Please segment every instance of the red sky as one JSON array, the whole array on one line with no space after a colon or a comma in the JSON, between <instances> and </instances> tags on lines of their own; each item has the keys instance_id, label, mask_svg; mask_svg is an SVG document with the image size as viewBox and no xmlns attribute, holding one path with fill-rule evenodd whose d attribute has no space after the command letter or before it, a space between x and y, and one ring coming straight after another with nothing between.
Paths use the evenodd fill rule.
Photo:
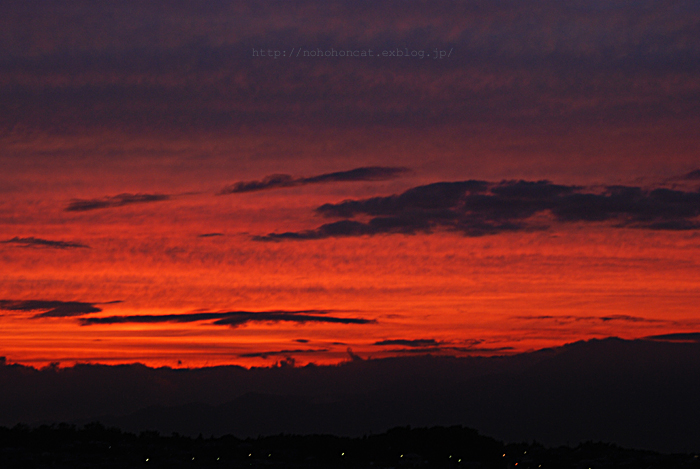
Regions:
<instances>
[{"instance_id":1,"label":"red sky","mask_svg":"<svg viewBox=\"0 0 700 469\"><path fill-rule=\"evenodd\" d=\"M52 361L197 366L230 363L261 367L291 356L299 363L333 363L348 359L348 348L362 357L427 353L464 355L514 353L595 337L637 337L700 330L700 192L700 7L691 1L609 2L542 2L372 2L296 2L277 5L240 2L206 4L43 2L41 9L8 1L0 9L0 353L10 361L40 366ZM372 57L253 57L253 49L281 50L423 50L426 58ZM262 190L221 194L226 186L265 180L287 182ZM460 184L455 195L435 183L481 181L477 193ZM434 49L451 51L449 57L433 59Z\"/></svg>"}]
</instances>

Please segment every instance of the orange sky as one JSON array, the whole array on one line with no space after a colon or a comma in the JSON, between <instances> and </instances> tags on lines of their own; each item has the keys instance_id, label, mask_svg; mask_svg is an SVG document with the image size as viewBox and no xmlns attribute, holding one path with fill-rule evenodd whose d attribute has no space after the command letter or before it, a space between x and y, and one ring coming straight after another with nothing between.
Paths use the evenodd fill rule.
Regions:
<instances>
[{"instance_id":1,"label":"orange sky","mask_svg":"<svg viewBox=\"0 0 700 469\"><path fill-rule=\"evenodd\" d=\"M17 6L0 29L0 166L0 353L10 361L38 366L53 362L141 363L190 367L229 363L261 367L292 356L299 363L336 363L349 358L348 349L363 357L427 353L460 355L515 353L596 337L636 337L700 330L700 239L698 229L700 57L695 6L672 10L567 6L544 0L542 8L518 15L483 2L446 4L428 14L421 5L394 11L391 1L357 9L345 1L319 13L310 1L300 10L316 21L304 22L286 8L255 8L248 2L205 8L146 6L137 18L117 6L81 8L77 1L35 14ZM324 217L316 208L349 200L365 207L367 199L393 196L423 185L472 180L489 183L486 200L499 208L470 209L482 199L467 197L447 211L462 223L483 222L495 229L480 233L448 222L418 199L407 210L378 216L367 207L353 217ZM286 48L317 45L328 47L455 49L455 56L441 61L256 61L248 54L252 46ZM243 312L250 315L282 311L314 318L250 320L234 327L203 320L188 322L129 322L81 325L88 318ZM297 180L294 186L217 196L225 186L281 174ZM497 191L514 189L518 181L546 181L571 195L539 199L531 192L502 200ZM298 181L367 167L395 168L393 176L319 182ZM357 221L367 232L320 236L324 223ZM36 318L61 303L101 310ZM292 233L314 239L261 241L270 234ZM377 229L372 219L404 223L397 229ZM616 206L615 185L629 189L622 206ZM102 203L89 210L70 210L73 203ZM56 15L72 18L71 28L49 19ZM406 229L413 222L426 221L428 228ZM576 205L577 196L599 206Z\"/></svg>"},{"instance_id":2,"label":"orange sky","mask_svg":"<svg viewBox=\"0 0 700 469\"><path fill-rule=\"evenodd\" d=\"M4 353L11 361L39 365L52 361L117 363L139 361L154 365L197 366L230 363L263 366L292 355L298 362L331 363L346 359L348 346L362 357L414 353L429 348L432 353L467 354L515 353L592 337L617 336L627 338L697 330L699 239L695 231L661 231L611 227L609 223L554 224L545 231L506 233L474 237L443 231L411 235L395 234L301 241L263 242L251 240L251 235L316 227L320 222L311 210L325 201L345 199L337 184L332 188L285 188L263 192L217 196L209 192L158 202L74 213L60 211L72 197L51 201L26 201L28 214L11 214L2 234L5 241L17 236L84 244L87 248L24 247L18 242L1 245L3 268L0 298L18 301L31 299L87 302L103 310L89 317L175 314L206 311L276 311L323 310L335 317L368 319L376 322L356 324L257 322L234 327L212 325L210 321L187 323L80 325L77 317L29 319L44 310L3 312L1 333ZM358 184L384 194L392 182L344 183L351 194ZM377 345L381 340L434 340L429 346ZM243 356L269 352L264 358ZM209 232L218 236L198 237Z\"/></svg>"}]
</instances>

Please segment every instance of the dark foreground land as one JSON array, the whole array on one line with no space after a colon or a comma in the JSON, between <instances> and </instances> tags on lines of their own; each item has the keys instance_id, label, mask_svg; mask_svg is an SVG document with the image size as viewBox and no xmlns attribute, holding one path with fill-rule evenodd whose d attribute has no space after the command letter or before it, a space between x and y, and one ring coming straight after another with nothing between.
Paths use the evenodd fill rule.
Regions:
<instances>
[{"instance_id":1,"label":"dark foreground land","mask_svg":"<svg viewBox=\"0 0 700 469\"><path fill-rule=\"evenodd\" d=\"M574 447L546 448L536 443L506 444L480 434L475 430L463 427L395 428L384 433L357 438L337 437L329 435L282 435L243 439L230 436L215 438L192 438L179 435L161 436L156 432L128 433L93 422L81 428L65 424L32 428L20 425L10 428L0 427L0 468L85 468L89 467L112 468L150 467L159 468L275 468L518 468L700 468L700 460L696 454L663 454L647 451L624 449L615 445L588 442Z\"/></svg>"}]
</instances>

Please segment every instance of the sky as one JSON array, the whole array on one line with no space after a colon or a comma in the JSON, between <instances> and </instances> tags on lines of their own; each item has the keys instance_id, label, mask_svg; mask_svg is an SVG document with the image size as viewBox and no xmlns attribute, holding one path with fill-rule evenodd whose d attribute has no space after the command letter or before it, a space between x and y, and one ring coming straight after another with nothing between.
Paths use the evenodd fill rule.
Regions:
<instances>
[{"instance_id":1,"label":"sky","mask_svg":"<svg viewBox=\"0 0 700 469\"><path fill-rule=\"evenodd\" d=\"M462 356L515 354L592 338L618 337L629 339L700 331L700 4L692 1L440 1L149 2L3 1L0 18L0 353L9 362L40 367L52 363L143 363L150 366L197 367L218 365L333 364L349 360L425 354Z\"/></svg>"}]
</instances>

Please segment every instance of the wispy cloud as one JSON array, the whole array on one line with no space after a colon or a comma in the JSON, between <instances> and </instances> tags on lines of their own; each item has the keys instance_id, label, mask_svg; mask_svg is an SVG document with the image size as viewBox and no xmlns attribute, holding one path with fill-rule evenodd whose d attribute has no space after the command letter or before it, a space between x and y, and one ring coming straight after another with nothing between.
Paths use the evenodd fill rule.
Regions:
<instances>
[{"instance_id":1,"label":"wispy cloud","mask_svg":"<svg viewBox=\"0 0 700 469\"><path fill-rule=\"evenodd\" d=\"M336 182L371 181L376 181L393 179L398 177L402 174L408 172L409 168L399 167L393 167L373 166L371 167L361 167L346 171L328 173L310 177L304 177L294 178L293 176L285 174L275 174L267 176L261 180L257 181L242 181L227 186L220 191L218 195L259 191L279 188Z\"/></svg>"},{"instance_id":2,"label":"wispy cloud","mask_svg":"<svg viewBox=\"0 0 700 469\"><path fill-rule=\"evenodd\" d=\"M689 333L672 333L668 334L656 335L644 337L644 339L649 340L659 341L674 342L679 342L696 343L700 342L700 332L691 332Z\"/></svg>"},{"instance_id":3,"label":"wispy cloud","mask_svg":"<svg viewBox=\"0 0 700 469\"><path fill-rule=\"evenodd\" d=\"M440 343L433 339L389 339L375 342L373 345L381 346L390 345L397 345L411 347L423 347L436 346Z\"/></svg>"},{"instance_id":4,"label":"wispy cloud","mask_svg":"<svg viewBox=\"0 0 700 469\"><path fill-rule=\"evenodd\" d=\"M300 313L278 312L271 312L269 313L235 313L214 322L214 324L235 327L242 325L249 322L285 322L308 323L326 323L349 324L366 324L375 322L376 321L360 318L347 318L306 314Z\"/></svg>"},{"instance_id":5,"label":"wispy cloud","mask_svg":"<svg viewBox=\"0 0 700 469\"><path fill-rule=\"evenodd\" d=\"M550 321L559 324L568 324L576 322L613 322L648 323L658 324L659 323L668 323L669 321L660 319L646 318L628 315L589 316L563 315L559 316L551 315L541 315L537 316L516 316L515 318L520 320L537 321Z\"/></svg>"},{"instance_id":6,"label":"wispy cloud","mask_svg":"<svg viewBox=\"0 0 700 469\"><path fill-rule=\"evenodd\" d=\"M440 346L433 347L415 347L400 349L386 350L386 352L408 354L430 354L461 353L486 353L505 352L513 350L515 349L509 346L501 347L480 347L476 346L470 347Z\"/></svg>"},{"instance_id":7,"label":"wispy cloud","mask_svg":"<svg viewBox=\"0 0 700 469\"><path fill-rule=\"evenodd\" d=\"M599 191L578 186L557 185L547 181L503 181L499 183L471 180L456 182L443 182L415 187L397 195L347 201L319 206L315 212L325 217L344 218L339 221L324 224L315 229L298 232L271 233L253 238L258 241L307 240L341 237L398 233L403 234L430 233L436 230L456 231L468 236L480 236L512 231L523 231L549 228L540 221L534 221L536 215L548 213L553 221L561 223L586 223L609 222L615 226L661 230L691 230L700 228L700 192L690 192L661 188L650 190L629 186L608 186ZM370 216L369 221L352 220L357 216Z\"/></svg>"},{"instance_id":8,"label":"wispy cloud","mask_svg":"<svg viewBox=\"0 0 700 469\"><path fill-rule=\"evenodd\" d=\"M302 311L276 311L256 312L244 311L195 313L160 315L144 315L116 316L92 318L80 318L81 325L137 323L163 323L167 322L182 323L205 321L214 321L210 324L230 326L234 328L252 322L292 322L304 324L309 323L365 324L374 323L375 320L360 318L351 318L328 316L329 311L315 310L306 310Z\"/></svg>"},{"instance_id":9,"label":"wispy cloud","mask_svg":"<svg viewBox=\"0 0 700 469\"><path fill-rule=\"evenodd\" d=\"M296 354L309 354L327 352L329 349L293 349L295 350L290 350L268 351L252 353L239 354L238 356L244 358L267 358L271 356L283 355L284 356Z\"/></svg>"},{"instance_id":10,"label":"wispy cloud","mask_svg":"<svg viewBox=\"0 0 700 469\"><path fill-rule=\"evenodd\" d=\"M610 315L608 316L602 316L598 318L600 320L604 322L616 321L633 322L658 323L667 321L656 319L652 319L633 316L627 315Z\"/></svg>"},{"instance_id":11,"label":"wispy cloud","mask_svg":"<svg viewBox=\"0 0 700 469\"><path fill-rule=\"evenodd\" d=\"M457 353L496 352L513 350L513 347L487 347L481 346L484 340L474 339L456 342L444 342L433 339L388 339L374 342L374 346L402 346L406 348L392 349L383 350L388 353L415 354L434 354Z\"/></svg>"},{"instance_id":12,"label":"wispy cloud","mask_svg":"<svg viewBox=\"0 0 700 469\"><path fill-rule=\"evenodd\" d=\"M22 248L38 247L55 248L60 249L83 248L90 248L87 245L75 242L49 240L32 237L14 237L14 238L2 241L0 243L7 244L12 244Z\"/></svg>"},{"instance_id":13,"label":"wispy cloud","mask_svg":"<svg viewBox=\"0 0 700 469\"><path fill-rule=\"evenodd\" d=\"M681 178L685 180L700 180L700 168L696 170L692 171L682 176Z\"/></svg>"},{"instance_id":14,"label":"wispy cloud","mask_svg":"<svg viewBox=\"0 0 700 469\"><path fill-rule=\"evenodd\" d=\"M149 203L170 200L172 196L165 194L133 194L126 193L113 196L108 196L100 198L90 199L73 199L64 211L74 212L78 212L126 206L127 205Z\"/></svg>"},{"instance_id":15,"label":"wispy cloud","mask_svg":"<svg viewBox=\"0 0 700 469\"><path fill-rule=\"evenodd\" d=\"M95 306L95 303L91 303L72 301L40 300L0 300L0 310L25 312L44 311L33 315L31 319L51 317L65 317L82 316L88 314L102 312L101 308Z\"/></svg>"}]
</instances>

